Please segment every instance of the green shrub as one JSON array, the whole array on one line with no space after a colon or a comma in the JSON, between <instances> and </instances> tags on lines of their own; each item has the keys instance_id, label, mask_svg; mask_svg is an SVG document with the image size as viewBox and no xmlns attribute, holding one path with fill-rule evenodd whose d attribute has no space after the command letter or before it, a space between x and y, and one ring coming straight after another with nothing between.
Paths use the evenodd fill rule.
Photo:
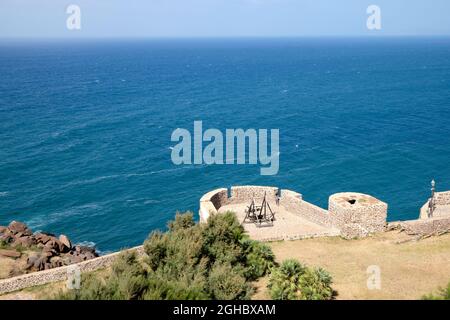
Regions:
<instances>
[{"instance_id":1,"label":"green shrub","mask_svg":"<svg viewBox=\"0 0 450 320\"><path fill-rule=\"evenodd\" d=\"M271 268L275 265L275 257L270 247L265 244L247 238L241 239L241 245L243 249L246 259L245 263L246 267L245 273L247 278L255 280L267 274Z\"/></svg>"},{"instance_id":2,"label":"green shrub","mask_svg":"<svg viewBox=\"0 0 450 320\"><path fill-rule=\"evenodd\" d=\"M56 299L75 300L102 300L106 299L113 300L130 300L139 299L145 292L148 286L147 273L140 264L135 253L129 253L125 252L119 256L113 265L110 272L106 278L100 277L93 273L82 274L81 283L81 288L57 293Z\"/></svg>"},{"instance_id":3,"label":"green shrub","mask_svg":"<svg viewBox=\"0 0 450 320\"><path fill-rule=\"evenodd\" d=\"M8 243L5 241L4 240L0 240L0 249L4 249L9 247Z\"/></svg>"},{"instance_id":4,"label":"green shrub","mask_svg":"<svg viewBox=\"0 0 450 320\"><path fill-rule=\"evenodd\" d=\"M270 292L271 297L275 300L328 300L333 298L333 291L331 287L332 281L331 277L324 269L312 269L307 267L292 259L290 259L285 261L278 267L273 268L270 275L268 287Z\"/></svg>"},{"instance_id":5,"label":"green shrub","mask_svg":"<svg viewBox=\"0 0 450 320\"><path fill-rule=\"evenodd\" d=\"M329 300L333 298L333 290L331 286L332 282L332 279L329 273L319 267L318 269L307 269L304 275L300 279L301 295L302 299L307 300Z\"/></svg>"},{"instance_id":6,"label":"green shrub","mask_svg":"<svg viewBox=\"0 0 450 320\"><path fill-rule=\"evenodd\" d=\"M195 224L192 213L182 214L177 213L175 219L169 223L167 232L152 232L144 243L145 256L138 260L135 254L123 254L116 260L107 276L100 278L92 274L82 275L81 290L73 290L60 294L55 298L62 299L188 299L248 299L253 291L250 282L265 274L273 264L274 258L272 251L265 245L244 238L244 230L232 212L219 215L213 215L206 224Z\"/></svg>"},{"instance_id":7,"label":"green shrub","mask_svg":"<svg viewBox=\"0 0 450 320\"><path fill-rule=\"evenodd\" d=\"M191 212L184 213L184 214L177 212L174 220L168 223L168 227L170 231L175 231L181 229L187 229L193 227L195 224L193 213Z\"/></svg>"},{"instance_id":8,"label":"green shrub","mask_svg":"<svg viewBox=\"0 0 450 320\"><path fill-rule=\"evenodd\" d=\"M439 289L437 294L432 294L426 295L421 298L424 300L450 300L450 281L445 288L441 288Z\"/></svg>"},{"instance_id":9,"label":"green shrub","mask_svg":"<svg viewBox=\"0 0 450 320\"><path fill-rule=\"evenodd\" d=\"M249 298L252 290L243 274L239 268L233 267L229 264L225 263L216 263L212 268L211 272L208 279L208 289L211 294L211 298L221 300L240 300Z\"/></svg>"}]
</instances>

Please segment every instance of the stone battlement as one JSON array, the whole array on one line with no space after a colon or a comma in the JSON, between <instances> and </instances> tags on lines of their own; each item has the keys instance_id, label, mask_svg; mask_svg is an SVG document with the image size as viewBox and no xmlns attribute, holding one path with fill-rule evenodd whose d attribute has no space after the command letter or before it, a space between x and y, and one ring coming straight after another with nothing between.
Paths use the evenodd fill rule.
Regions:
<instances>
[{"instance_id":1,"label":"stone battlement","mask_svg":"<svg viewBox=\"0 0 450 320\"><path fill-rule=\"evenodd\" d=\"M265 194L270 206L275 206L280 222L275 221L274 227L257 230L248 225L244 225L249 234L260 240L298 239L303 237L316 236L339 235L348 239L367 236L373 233L386 231L388 225L387 220L388 204L370 195L352 192L339 193L330 195L328 209L321 208L304 200L302 194L289 190L265 186L233 186L229 190L225 188L217 189L207 193L200 199L200 222L206 222L210 215L228 210L235 211L239 218L243 217L245 209L253 199L257 202L261 201ZM423 213L426 203L421 210L420 219L425 220L420 223L416 220L402 221L409 228L424 230L429 233L434 231L441 232L450 229L450 209L447 214L446 208L450 208L450 192L438 192L436 196L437 214L433 219L426 217ZM276 230L278 224L280 230Z\"/></svg>"}]
</instances>

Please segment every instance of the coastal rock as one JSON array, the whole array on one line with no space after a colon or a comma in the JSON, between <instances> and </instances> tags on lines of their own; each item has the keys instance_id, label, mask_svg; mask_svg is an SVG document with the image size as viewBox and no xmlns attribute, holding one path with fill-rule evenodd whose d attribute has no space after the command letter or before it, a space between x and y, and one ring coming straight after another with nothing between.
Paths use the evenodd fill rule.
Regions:
<instances>
[{"instance_id":1,"label":"coastal rock","mask_svg":"<svg viewBox=\"0 0 450 320\"><path fill-rule=\"evenodd\" d=\"M52 239L46 243L43 249L43 252L51 252L53 256L54 255L58 255L61 251L61 247L63 247L63 245L60 241L55 238L56 239Z\"/></svg>"},{"instance_id":2,"label":"coastal rock","mask_svg":"<svg viewBox=\"0 0 450 320\"><path fill-rule=\"evenodd\" d=\"M53 257L54 256L58 255L58 252L52 248L48 247L44 247L43 251L42 252L43 257L44 255L49 258Z\"/></svg>"},{"instance_id":3,"label":"coastal rock","mask_svg":"<svg viewBox=\"0 0 450 320\"><path fill-rule=\"evenodd\" d=\"M19 245L28 248L36 244L35 239L31 236L26 236L22 237L16 237L12 245L13 246L15 247Z\"/></svg>"},{"instance_id":4,"label":"coastal rock","mask_svg":"<svg viewBox=\"0 0 450 320\"><path fill-rule=\"evenodd\" d=\"M9 224L8 229L14 234L21 232L23 236L23 234L30 235L32 234L30 230L24 223L15 221L13 221Z\"/></svg>"},{"instance_id":5,"label":"coastal rock","mask_svg":"<svg viewBox=\"0 0 450 320\"><path fill-rule=\"evenodd\" d=\"M76 245L69 253L69 258L72 264L73 263L77 263L88 260L98 257L98 255L94 248L85 246L80 246Z\"/></svg>"},{"instance_id":6,"label":"coastal rock","mask_svg":"<svg viewBox=\"0 0 450 320\"><path fill-rule=\"evenodd\" d=\"M0 256L2 256L12 258L19 258L21 255L21 253L17 251L13 250L10 250L0 249Z\"/></svg>"},{"instance_id":7,"label":"coastal rock","mask_svg":"<svg viewBox=\"0 0 450 320\"><path fill-rule=\"evenodd\" d=\"M47 264L49 260L45 255L41 255L34 261L33 268L34 270L38 271L45 270Z\"/></svg>"},{"instance_id":8,"label":"coastal rock","mask_svg":"<svg viewBox=\"0 0 450 320\"><path fill-rule=\"evenodd\" d=\"M4 233L5 234L0 235L0 240L6 243L9 243L13 241L14 240L12 236L8 234Z\"/></svg>"},{"instance_id":9,"label":"coastal rock","mask_svg":"<svg viewBox=\"0 0 450 320\"><path fill-rule=\"evenodd\" d=\"M65 264L64 260L60 257L55 257L51 259L50 264L51 262L51 267L54 268L64 266Z\"/></svg>"},{"instance_id":10,"label":"coastal rock","mask_svg":"<svg viewBox=\"0 0 450 320\"><path fill-rule=\"evenodd\" d=\"M61 234L59 237L59 241L63 244L65 250L61 250L61 251L70 250L72 247L71 243L69 239L66 235Z\"/></svg>"},{"instance_id":11,"label":"coastal rock","mask_svg":"<svg viewBox=\"0 0 450 320\"><path fill-rule=\"evenodd\" d=\"M37 254L34 254L30 255L27 259L26 269L28 270L32 268L37 260L39 259L39 255Z\"/></svg>"},{"instance_id":12,"label":"coastal rock","mask_svg":"<svg viewBox=\"0 0 450 320\"><path fill-rule=\"evenodd\" d=\"M22 274L28 272L40 271L63 266L84 261L98 257L98 255L94 248L83 246L73 246L69 238L65 235L56 236L50 233L40 232L33 234L26 224L17 221L13 221L6 227L0 227L0 240L13 250L0 249L0 256L15 259L22 257L22 253L18 251L20 246L29 250L23 253L26 258L26 263L16 270L14 270L16 275Z\"/></svg>"},{"instance_id":13,"label":"coastal rock","mask_svg":"<svg viewBox=\"0 0 450 320\"><path fill-rule=\"evenodd\" d=\"M48 241L52 240L52 236L44 233L37 233L36 235L35 233L35 238L38 243L46 244Z\"/></svg>"}]
</instances>

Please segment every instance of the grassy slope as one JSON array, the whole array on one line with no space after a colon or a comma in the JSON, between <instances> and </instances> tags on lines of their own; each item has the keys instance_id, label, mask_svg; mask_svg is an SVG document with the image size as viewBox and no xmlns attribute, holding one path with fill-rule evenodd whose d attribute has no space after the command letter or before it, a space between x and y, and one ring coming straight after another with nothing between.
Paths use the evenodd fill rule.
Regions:
<instances>
[{"instance_id":1,"label":"grassy slope","mask_svg":"<svg viewBox=\"0 0 450 320\"><path fill-rule=\"evenodd\" d=\"M334 282L333 288L338 291L337 299L419 299L422 295L435 291L437 287L446 285L450 280L450 234L416 241L401 242L407 239L406 235L395 232L386 232L369 238L357 240L346 240L339 238L324 238L272 243L271 246L277 258L277 262L289 258L295 258L308 265L322 267L332 274ZM368 275L366 271L369 265L378 265L381 270L381 290L367 290L367 284ZM268 279L264 278L257 285L258 291L254 299L267 299L268 295L265 286Z\"/></svg>"}]
</instances>

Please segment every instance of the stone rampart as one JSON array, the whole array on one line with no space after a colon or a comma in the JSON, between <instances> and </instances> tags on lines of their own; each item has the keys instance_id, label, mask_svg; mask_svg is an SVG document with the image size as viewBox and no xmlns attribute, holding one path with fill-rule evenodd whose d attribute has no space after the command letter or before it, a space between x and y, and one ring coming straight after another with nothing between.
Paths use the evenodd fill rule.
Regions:
<instances>
[{"instance_id":1,"label":"stone rampart","mask_svg":"<svg viewBox=\"0 0 450 320\"><path fill-rule=\"evenodd\" d=\"M393 222L389 223L388 228L391 229L400 229L404 231L409 235L428 236L441 234L445 233L450 232L450 217L437 217L433 218L415 220L401 221Z\"/></svg>"},{"instance_id":2,"label":"stone rampart","mask_svg":"<svg viewBox=\"0 0 450 320\"><path fill-rule=\"evenodd\" d=\"M332 222L328 211L308 202L304 201L301 194L288 190L283 189L281 193L280 204L290 212L298 215L307 220L318 224L325 227L332 227Z\"/></svg>"},{"instance_id":3,"label":"stone rampart","mask_svg":"<svg viewBox=\"0 0 450 320\"><path fill-rule=\"evenodd\" d=\"M34 286L47 284L49 283L67 280L70 270L73 270L74 266L78 266L81 272L88 272L109 267L122 252L120 251L76 264L60 267L42 271L30 273L10 278L0 280L0 294L3 294ZM144 253L143 246L139 246L127 250L135 251L138 255L142 255Z\"/></svg>"}]
</instances>

